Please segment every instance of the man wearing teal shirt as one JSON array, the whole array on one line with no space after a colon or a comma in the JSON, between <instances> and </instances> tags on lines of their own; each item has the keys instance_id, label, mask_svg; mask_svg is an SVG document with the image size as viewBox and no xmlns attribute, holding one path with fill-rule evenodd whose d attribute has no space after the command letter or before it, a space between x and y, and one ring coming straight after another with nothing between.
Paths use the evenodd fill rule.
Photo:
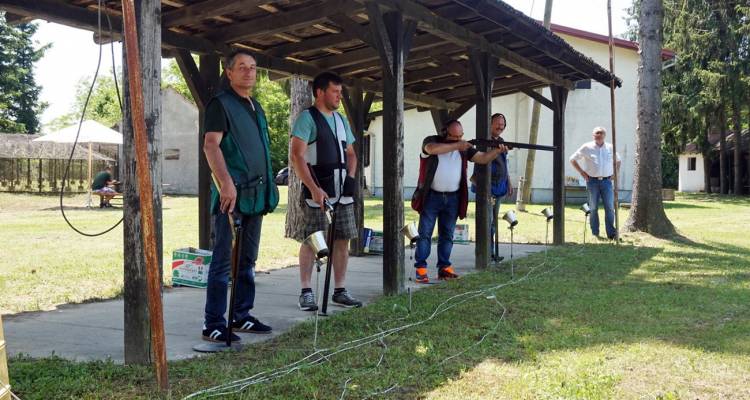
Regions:
<instances>
[{"instance_id":1,"label":"man wearing teal shirt","mask_svg":"<svg viewBox=\"0 0 750 400\"><path fill-rule=\"evenodd\" d=\"M290 159L295 172L303 184L303 229L297 230L295 239L302 243L299 254L301 293L299 299L299 308L304 311L314 311L318 309L311 287L311 279L314 257L313 249L304 243L305 238L314 232L328 229L324 204L326 199L334 206L336 219L333 249L333 271L335 288L332 303L344 307L361 307L362 303L351 296L344 286L348 260L348 241L358 235L353 207L357 158L353 147L354 137L346 119L336 111L340 105L343 87L341 78L334 73L324 72L313 79L314 105L301 113L295 122L292 131Z\"/></svg>"}]
</instances>

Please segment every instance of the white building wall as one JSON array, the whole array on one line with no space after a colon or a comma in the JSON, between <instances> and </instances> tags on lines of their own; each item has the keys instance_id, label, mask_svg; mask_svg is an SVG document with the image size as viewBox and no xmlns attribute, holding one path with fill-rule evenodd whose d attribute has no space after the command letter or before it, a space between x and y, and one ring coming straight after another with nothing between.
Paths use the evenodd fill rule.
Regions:
<instances>
[{"instance_id":1,"label":"white building wall","mask_svg":"<svg viewBox=\"0 0 750 400\"><path fill-rule=\"evenodd\" d=\"M703 156L698 153L693 154L679 154L679 176L678 191L683 192L700 192L705 191ZM695 158L695 170L689 171L688 168L688 163L690 158Z\"/></svg>"},{"instance_id":2,"label":"white building wall","mask_svg":"<svg viewBox=\"0 0 750 400\"><path fill-rule=\"evenodd\" d=\"M198 143L199 139L198 110L196 106L174 90L167 88L162 91L162 174L163 192L169 194L191 194L196 195L198 191Z\"/></svg>"},{"instance_id":3,"label":"white building wall","mask_svg":"<svg viewBox=\"0 0 750 400\"><path fill-rule=\"evenodd\" d=\"M623 162L619 177L620 199L629 200L632 187L635 150L637 74L638 55L635 50L616 48L615 57L615 73L623 82L616 92L617 150ZM580 89L569 92L566 111L566 138L565 143L566 165L565 176L579 178L578 174L566 160L582 143L592 140L591 132L595 126L601 126L608 130L607 142L611 142L610 96L609 88L597 82L592 82L591 89ZM406 196L410 196L416 185L418 174L418 162L421 143L424 137L435 134L435 129L429 112L410 110L405 112L404 171L404 191ZM492 113L499 112L506 116L508 125L503 135L506 141L528 142L532 103L528 96L520 93L493 99ZM370 123L369 131L373 137L371 144L371 165L366 170L368 182L375 195L382 195L382 163L386 161L382 156L382 116ZM552 197L552 152L536 151L532 201L539 202L550 202ZM560 35L575 48L601 65L609 66L608 47L604 44L565 35ZM514 188L518 183L518 178L525 173L526 150L512 150L509 155L509 169ZM552 144L552 112L542 105L538 140L539 144ZM464 128L466 140L475 137L475 109L471 108L460 120ZM544 89L544 96L550 98L549 89Z\"/></svg>"}]
</instances>

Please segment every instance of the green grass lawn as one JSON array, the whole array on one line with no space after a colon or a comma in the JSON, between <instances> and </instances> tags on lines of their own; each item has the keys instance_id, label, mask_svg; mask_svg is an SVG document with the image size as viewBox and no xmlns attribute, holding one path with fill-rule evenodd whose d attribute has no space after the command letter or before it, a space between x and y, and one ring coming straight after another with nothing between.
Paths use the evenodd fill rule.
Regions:
<instances>
[{"instance_id":1,"label":"green grass lawn","mask_svg":"<svg viewBox=\"0 0 750 400\"><path fill-rule=\"evenodd\" d=\"M68 227L59 212L59 197L0 193L0 288L0 314L53 309L57 305L113 298L121 294L123 283L123 248L122 225L102 236L91 238L79 235ZM198 202L196 197L164 196L163 201L163 245L165 283L171 286L171 256L174 249L198 245ZM284 238L285 216L287 195L286 187L281 187L281 202L275 212L265 217L257 267L260 271L296 265L299 245L293 240ZM91 233L101 231L116 223L122 215L122 209L84 209L85 195L65 197L66 216L78 229ZM528 212L519 216L522 223L516 230L515 240L519 242L544 243L545 223L540 211L544 206L531 205ZM566 216L566 240L573 242L582 240L583 214L571 205ZM382 230L382 200L369 198L366 202L366 226ZM405 202L405 221L418 221L418 215ZM473 238L474 226L474 204L470 203L468 218L460 223L469 223ZM511 206L504 205L503 210Z\"/></svg>"},{"instance_id":2,"label":"green grass lawn","mask_svg":"<svg viewBox=\"0 0 750 400\"><path fill-rule=\"evenodd\" d=\"M470 275L459 281L415 292L412 313L407 313L407 296L385 297L365 308L321 320L318 348L328 349L326 358L311 357L293 370L281 369L276 377L220 398L241 399L358 398L503 399L750 399L750 241L745 233L750 225L750 199L695 195L667 203L667 213L682 236L668 241L641 234L626 234L621 245L601 243L565 245L518 261L515 281L511 282L507 271L492 270ZM121 234L111 234L103 239L82 239L66 232L54 211L23 211L40 198L0 197L3 253L1 264L3 309L33 309L34 301L42 308L67 300L46 298L48 287L92 280L91 289L112 291L98 295L106 298L117 293ZM115 365L109 362L75 363L57 359L31 360L19 357L10 361L11 384L22 399L112 399L157 398L150 368ZM196 391L250 376L273 377L268 373L312 354L312 323L303 323L280 337L241 352L170 363L171 398L181 398ZM165 198L165 248L195 243L195 198ZM531 206L529 213L520 214L516 236L522 241L543 242L545 225L538 206ZM566 240L580 242L582 234L582 214L571 207L567 214ZM86 264L69 255L80 247L100 249L112 254ZM93 227L116 213L90 211L75 215ZM61 264L65 273L51 281L50 273L22 271L22 265L44 265L48 272ZM381 221L377 200L368 201L368 225L376 228ZM78 302L92 297L83 290L66 288L57 293ZM278 224L265 224L264 239L280 234L284 221L279 213ZM343 343L369 336L373 338L345 352ZM264 252L274 252L264 242L260 264L276 266ZM279 254L294 254L296 246L292 243ZM113 264L106 272L96 268L106 263ZM27 289L17 289L16 278Z\"/></svg>"}]
</instances>

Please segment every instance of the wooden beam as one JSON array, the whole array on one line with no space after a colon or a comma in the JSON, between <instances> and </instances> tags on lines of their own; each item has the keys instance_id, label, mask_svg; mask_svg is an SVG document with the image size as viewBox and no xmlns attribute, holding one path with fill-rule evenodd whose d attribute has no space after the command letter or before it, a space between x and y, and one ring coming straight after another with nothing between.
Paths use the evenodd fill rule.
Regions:
<instances>
[{"instance_id":1,"label":"wooden beam","mask_svg":"<svg viewBox=\"0 0 750 400\"><path fill-rule=\"evenodd\" d=\"M473 107L476 105L476 99L473 98L468 100L463 103L457 108L449 112L449 119L458 119L461 117Z\"/></svg>"},{"instance_id":2,"label":"wooden beam","mask_svg":"<svg viewBox=\"0 0 750 400\"><path fill-rule=\"evenodd\" d=\"M199 238L199 245L201 249L209 249L213 248L211 241L211 214L210 205L211 201L210 188L211 183L210 170L203 148L204 144L203 135L205 131L205 107L199 107L199 113L198 154L199 159L198 170L198 204ZM209 99L220 90L220 58L216 55L208 55L199 57L199 73L203 87L203 91Z\"/></svg>"},{"instance_id":3,"label":"wooden beam","mask_svg":"<svg viewBox=\"0 0 750 400\"><path fill-rule=\"evenodd\" d=\"M565 144L565 112L568 90L552 85L551 90L552 101L554 106L553 111L553 145L557 148L553 153L553 212L555 217L553 223L553 243L557 245L562 245L565 241L565 169L566 165Z\"/></svg>"},{"instance_id":4,"label":"wooden beam","mask_svg":"<svg viewBox=\"0 0 750 400\"><path fill-rule=\"evenodd\" d=\"M513 18L513 20L498 22L508 14L503 8L504 6L492 1L460 0L455 1L470 10L474 11L476 15L494 23L502 30L503 34L510 34L522 40L524 44L531 45L546 56L559 62L574 70L582 73L608 86L610 81L602 76L608 72L603 69L597 71L597 65L592 62L581 63L580 57L569 48L563 47L543 35L539 35L538 30L542 27L538 22L527 18ZM616 85L620 86L621 82L618 78Z\"/></svg>"},{"instance_id":5,"label":"wooden beam","mask_svg":"<svg viewBox=\"0 0 750 400\"><path fill-rule=\"evenodd\" d=\"M228 2L225 0L206 0L199 3L192 4L181 7L163 14L162 19L162 24L164 28L185 25L202 21L203 20L242 11L249 11L258 6L267 2L267 0L235 0Z\"/></svg>"},{"instance_id":6,"label":"wooden beam","mask_svg":"<svg viewBox=\"0 0 750 400\"><path fill-rule=\"evenodd\" d=\"M501 63L521 73L550 84L554 84L565 88L572 89L574 84L560 75L547 69L528 59L502 46L488 41L485 37L443 17L437 15L427 8L412 0L377 0L377 4L393 9L418 22L420 28L446 40L485 52L499 58ZM376 0L358 0L369 2Z\"/></svg>"},{"instance_id":7,"label":"wooden beam","mask_svg":"<svg viewBox=\"0 0 750 400\"><path fill-rule=\"evenodd\" d=\"M354 87L350 88L345 88L343 95L344 104L351 128L355 137L354 148L358 159L355 179L357 183L355 193L355 220L358 232L362 232L364 228L364 167L363 163L365 150L364 141L365 122L372 102L373 94L369 93L363 99L363 90L359 87ZM364 254L364 247L361 236L359 235L350 241L350 253L355 256L360 256Z\"/></svg>"},{"instance_id":8,"label":"wooden beam","mask_svg":"<svg viewBox=\"0 0 750 400\"><path fill-rule=\"evenodd\" d=\"M175 59L189 89L199 109L204 109L208 103L209 99L209 95L206 90L206 86L195 63L191 53L187 50L183 49L178 49L175 54Z\"/></svg>"},{"instance_id":9,"label":"wooden beam","mask_svg":"<svg viewBox=\"0 0 750 400\"><path fill-rule=\"evenodd\" d=\"M97 13L81 7L61 3L56 0L36 0L32 2L25 0L0 0L0 8L22 15L32 16L78 28L93 31L97 31ZM233 48L201 37L175 33L168 30L163 30L161 40L164 47L175 49L187 49L199 54L207 55L214 54L228 54ZM310 79L326 69L308 63L300 63L257 52L253 52L259 67L282 73L286 75L297 74ZM459 104L446 101L436 97L404 92L406 102L420 106L450 109L457 108ZM345 83L349 86L361 86L364 90L378 93L382 93L381 85L376 82L345 78ZM113 31L118 32L122 30L122 21L120 17L111 16Z\"/></svg>"},{"instance_id":10,"label":"wooden beam","mask_svg":"<svg viewBox=\"0 0 750 400\"><path fill-rule=\"evenodd\" d=\"M406 27L401 14L393 12L382 14L378 7L368 3L368 16L371 22L373 35L383 64L383 158L384 192L383 196L384 216L383 232L384 242L383 269L383 288L386 295L401 294L405 288L405 267L403 238L400 232L404 222L403 182L404 105L404 93L403 82L407 40L404 35L410 28Z\"/></svg>"},{"instance_id":11,"label":"wooden beam","mask_svg":"<svg viewBox=\"0 0 750 400\"><path fill-rule=\"evenodd\" d=\"M514 88L517 92L520 88L525 87L538 81L535 79L521 74L520 76L512 78L502 78L494 80L493 89L495 92L507 88ZM475 92L474 86L466 86L450 90L432 93L430 95L444 98L442 97L453 99L462 98L473 95Z\"/></svg>"},{"instance_id":12,"label":"wooden beam","mask_svg":"<svg viewBox=\"0 0 750 400\"><path fill-rule=\"evenodd\" d=\"M361 40L370 46L375 46L372 35L368 26L364 26L355 21L345 14L338 13L329 17L329 20L342 28L345 32L349 33L351 37L355 37Z\"/></svg>"},{"instance_id":13,"label":"wooden beam","mask_svg":"<svg viewBox=\"0 0 750 400\"><path fill-rule=\"evenodd\" d=\"M315 61L316 65L322 68L329 69L334 68L339 69L345 66L360 64L370 62L376 62L380 60L380 55L378 51L374 48L364 48L347 52L341 55L328 57ZM435 40L434 36L430 35L422 35L415 38L412 44L412 51L408 57L413 58L432 57L440 48L442 50L455 49L454 45L447 44L445 41Z\"/></svg>"},{"instance_id":14,"label":"wooden beam","mask_svg":"<svg viewBox=\"0 0 750 400\"><path fill-rule=\"evenodd\" d=\"M342 33L324 35L311 38L307 38L298 43L288 43L276 46L266 50L266 53L275 57L284 57L301 52L317 50L333 46L340 43L357 38L351 33L346 31Z\"/></svg>"},{"instance_id":15,"label":"wooden beam","mask_svg":"<svg viewBox=\"0 0 750 400\"><path fill-rule=\"evenodd\" d=\"M520 91L535 100L549 109L554 111L554 106L553 102L545 97L541 94L531 89L527 88L522 88Z\"/></svg>"},{"instance_id":16,"label":"wooden beam","mask_svg":"<svg viewBox=\"0 0 750 400\"><path fill-rule=\"evenodd\" d=\"M254 19L245 23L232 25L222 30L218 33L206 36L211 40L226 43L243 41L257 36L290 31L295 29L309 26L327 20L326 10L334 10L338 13L351 13L364 8L359 4L350 0L330 0L322 4L315 4L290 11L284 11L267 16Z\"/></svg>"},{"instance_id":17,"label":"wooden beam","mask_svg":"<svg viewBox=\"0 0 750 400\"><path fill-rule=\"evenodd\" d=\"M495 80L495 71L499 61L493 56L485 52L473 51L470 53L469 66L476 93L476 139L490 139L490 122L493 84ZM490 210L490 175L487 171L487 165L475 164L474 171L477 186L476 195L475 227L476 231L475 262L475 269L485 269L489 265L490 257L490 225L492 218Z\"/></svg>"},{"instance_id":18,"label":"wooden beam","mask_svg":"<svg viewBox=\"0 0 750 400\"><path fill-rule=\"evenodd\" d=\"M9 25L13 26L22 24L27 23L33 21L34 18L29 16L19 15L11 13L6 13L5 16L5 20Z\"/></svg>"},{"instance_id":19,"label":"wooden beam","mask_svg":"<svg viewBox=\"0 0 750 400\"><path fill-rule=\"evenodd\" d=\"M436 134L437 133L441 132L446 122L451 119L448 112L445 110L431 109L430 111Z\"/></svg>"},{"instance_id":20,"label":"wooden beam","mask_svg":"<svg viewBox=\"0 0 750 400\"><path fill-rule=\"evenodd\" d=\"M433 80L451 76L463 76L463 74L468 75L468 70L464 61L462 60L458 60L451 64L447 64L432 68L426 68L415 71L407 71L405 77L405 84L409 85L427 80ZM470 81L470 79L466 79L466 81Z\"/></svg>"}]
</instances>

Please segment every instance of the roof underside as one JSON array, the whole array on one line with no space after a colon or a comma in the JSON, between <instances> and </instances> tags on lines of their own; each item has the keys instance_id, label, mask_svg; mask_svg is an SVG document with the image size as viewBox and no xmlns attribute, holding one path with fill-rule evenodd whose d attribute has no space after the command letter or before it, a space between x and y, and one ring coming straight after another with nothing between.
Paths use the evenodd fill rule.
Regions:
<instances>
[{"instance_id":1,"label":"roof underside","mask_svg":"<svg viewBox=\"0 0 750 400\"><path fill-rule=\"evenodd\" d=\"M591 79L609 86L611 79L610 73L533 20L503 2L491 0L382 0L375 2L384 10L395 10L418 23L406 64L404 81L406 102L421 107L455 109L474 101L476 94L470 75L469 56L472 50L484 50L498 56L499 62L493 88L493 97L554 84L572 87L576 81ZM369 91L380 92L383 77L379 53L374 48L365 0L288 0L284 1L226 0L162 0L163 46L168 49L185 48L198 53L225 53L231 46L248 48L256 54L259 66L276 73L312 76L323 70L332 70L343 76L349 85L358 85ZM0 8L14 14L36 17L93 30L96 20L97 0L76 0L64 2L53 0L0 0ZM117 32L120 28L120 1L110 0L105 3Z\"/></svg>"}]
</instances>

